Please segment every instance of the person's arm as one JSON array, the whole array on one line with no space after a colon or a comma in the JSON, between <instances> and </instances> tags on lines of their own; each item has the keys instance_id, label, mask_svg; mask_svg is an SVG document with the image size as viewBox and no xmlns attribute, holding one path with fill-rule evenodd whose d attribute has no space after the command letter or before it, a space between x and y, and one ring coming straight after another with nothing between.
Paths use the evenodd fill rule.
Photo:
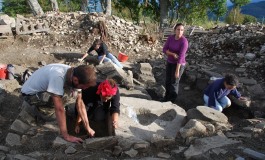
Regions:
<instances>
[{"instance_id":1,"label":"person's arm","mask_svg":"<svg viewBox=\"0 0 265 160\"><path fill-rule=\"evenodd\" d=\"M86 108L84 103L82 99L82 94L78 94L76 102L76 107L78 112L78 116L80 116L84 126L87 131L89 136L92 137L95 135L95 131L92 129L91 128L89 124L89 120L88 120Z\"/></svg>"},{"instance_id":2,"label":"person's arm","mask_svg":"<svg viewBox=\"0 0 265 160\"><path fill-rule=\"evenodd\" d=\"M181 64L185 63L186 53L188 49L188 42L186 38L182 37L183 39L182 38L181 48L178 54L178 58L177 63Z\"/></svg>"},{"instance_id":3,"label":"person's arm","mask_svg":"<svg viewBox=\"0 0 265 160\"><path fill-rule=\"evenodd\" d=\"M114 128L118 128L118 122L120 111L120 95L119 90L118 88L116 95L112 97L111 102L110 113L112 117L112 123Z\"/></svg>"},{"instance_id":4,"label":"person's arm","mask_svg":"<svg viewBox=\"0 0 265 160\"><path fill-rule=\"evenodd\" d=\"M82 57L83 58L78 59L78 61L82 62L88 55L89 54L94 50L94 47L92 45L88 50Z\"/></svg>"},{"instance_id":5,"label":"person's arm","mask_svg":"<svg viewBox=\"0 0 265 160\"><path fill-rule=\"evenodd\" d=\"M66 141L78 143L80 143L84 141L80 138L69 135L67 130L66 119L65 111L63 105L62 99L61 96L55 95L52 96L52 97L55 107L55 112L57 121L59 126L60 132L63 137Z\"/></svg>"},{"instance_id":6,"label":"person's arm","mask_svg":"<svg viewBox=\"0 0 265 160\"><path fill-rule=\"evenodd\" d=\"M163 53L164 53L168 56L173 56L175 59L178 58L177 54L173 52L170 51L169 46L171 39L172 36L169 36L166 42L163 47Z\"/></svg>"},{"instance_id":7,"label":"person's arm","mask_svg":"<svg viewBox=\"0 0 265 160\"><path fill-rule=\"evenodd\" d=\"M232 90L231 90L230 94L231 94L237 98L238 99L240 99L241 95L236 88Z\"/></svg>"},{"instance_id":8,"label":"person's arm","mask_svg":"<svg viewBox=\"0 0 265 160\"><path fill-rule=\"evenodd\" d=\"M116 113L116 112L112 114L112 122L113 126L115 129L118 128L118 125L119 113Z\"/></svg>"},{"instance_id":9,"label":"person's arm","mask_svg":"<svg viewBox=\"0 0 265 160\"><path fill-rule=\"evenodd\" d=\"M176 67L175 76L177 78L179 78L179 73L181 64L178 63Z\"/></svg>"},{"instance_id":10,"label":"person's arm","mask_svg":"<svg viewBox=\"0 0 265 160\"><path fill-rule=\"evenodd\" d=\"M86 53L82 56L83 57L77 60L81 62L88 56L88 53Z\"/></svg>"},{"instance_id":11,"label":"person's arm","mask_svg":"<svg viewBox=\"0 0 265 160\"><path fill-rule=\"evenodd\" d=\"M178 57L177 53L172 52L168 50L165 52L167 56L171 56L175 58L176 60Z\"/></svg>"}]
</instances>

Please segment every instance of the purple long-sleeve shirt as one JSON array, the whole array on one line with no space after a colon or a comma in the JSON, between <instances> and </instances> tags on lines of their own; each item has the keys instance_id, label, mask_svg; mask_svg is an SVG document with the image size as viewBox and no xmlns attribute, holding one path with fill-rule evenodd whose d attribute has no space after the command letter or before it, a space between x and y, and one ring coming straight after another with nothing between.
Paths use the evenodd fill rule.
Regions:
<instances>
[{"instance_id":1,"label":"purple long-sleeve shirt","mask_svg":"<svg viewBox=\"0 0 265 160\"><path fill-rule=\"evenodd\" d=\"M169 51L177 54L178 56L178 58L176 59L172 56L168 56L167 61L170 63L177 64L177 63L181 64L185 64L186 62L185 55L187 51L188 47L188 41L183 35L180 39L176 40L175 37L175 35L170 35L172 36L169 36L163 48L163 53L167 54L166 53L166 51L169 50Z\"/></svg>"}]
</instances>

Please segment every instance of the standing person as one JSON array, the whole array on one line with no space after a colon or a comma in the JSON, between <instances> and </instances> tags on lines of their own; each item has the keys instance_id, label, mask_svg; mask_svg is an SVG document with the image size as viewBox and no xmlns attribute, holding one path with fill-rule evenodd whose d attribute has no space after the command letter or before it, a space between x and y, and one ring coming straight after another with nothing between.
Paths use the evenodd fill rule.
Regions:
<instances>
[{"instance_id":1,"label":"standing person","mask_svg":"<svg viewBox=\"0 0 265 160\"><path fill-rule=\"evenodd\" d=\"M98 56L99 64L101 64L103 62L112 62L118 66L118 67L123 68L122 64L118 61L116 57L111 54L108 50L108 48L106 44L99 39L96 39L93 43L93 45L88 49L87 53L86 53L81 57L83 58L77 59L81 62L89 55L87 54L92 54L90 53L94 50L97 52Z\"/></svg>"},{"instance_id":2,"label":"standing person","mask_svg":"<svg viewBox=\"0 0 265 160\"><path fill-rule=\"evenodd\" d=\"M188 40L183 36L184 30L184 25L180 23L177 23L174 28L175 34L168 37L168 38L163 48L163 54L164 52L166 56L167 54L166 74L165 86L166 90L165 96L163 100L164 101L168 101L175 102L176 99L178 95L179 87L179 82L182 75L184 71L186 62L185 58L188 47Z\"/></svg>"},{"instance_id":3,"label":"standing person","mask_svg":"<svg viewBox=\"0 0 265 160\"><path fill-rule=\"evenodd\" d=\"M237 99L242 100L246 100L246 98L245 97L241 97L241 94L237 91L236 87L238 84L238 80L236 76L232 74L227 74L225 77L225 78L218 79L211 83L204 91L204 101L206 106L210 107L222 112L223 109L227 107L231 106L231 100L226 96L230 94L236 97Z\"/></svg>"},{"instance_id":4,"label":"standing person","mask_svg":"<svg viewBox=\"0 0 265 160\"><path fill-rule=\"evenodd\" d=\"M111 130L113 130L113 128L118 128L118 120L120 112L120 96L118 87L116 83L113 79L108 79L98 84L97 85L86 89L82 91L82 97L79 97L76 102L76 109L78 112L75 130L76 133L79 133L80 129L80 125L82 121L84 126L84 127L88 133L92 130L93 130L95 134L95 130L90 128L98 126L97 122L108 121L108 117L111 116L111 120L112 126ZM90 127L91 123L95 125ZM86 109L84 109L85 107L83 107L85 105Z\"/></svg>"},{"instance_id":5,"label":"standing person","mask_svg":"<svg viewBox=\"0 0 265 160\"><path fill-rule=\"evenodd\" d=\"M74 142L78 143L82 142L82 139L69 135L67 130L66 121L66 117L62 97L64 94L65 89L85 89L96 84L96 74L93 67L84 65L79 66L75 68L67 65L61 64L49 64L39 69L32 74L22 87L21 92L25 101L32 105L38 109L42 106L49 107L53 107L54 105L56 118L59 126L60 132L64 139L70 142Z\"/></svg>"}]
</instances>

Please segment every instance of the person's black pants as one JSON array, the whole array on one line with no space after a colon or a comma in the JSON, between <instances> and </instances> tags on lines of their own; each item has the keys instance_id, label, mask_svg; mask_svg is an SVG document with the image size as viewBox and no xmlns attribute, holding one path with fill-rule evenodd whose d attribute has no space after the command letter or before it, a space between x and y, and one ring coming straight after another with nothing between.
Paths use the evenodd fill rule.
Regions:
<instances>
[{"instance_id":1,"label":"person's black pants","mask_svg":"<svg viewBox=\"0 0 265 160\"><path fill-rule=\"evenodd\" d=\"M165 86L166 92L165 94L164 101L171 101L172 103L175 102L176 99L178 95L179 87L179 82L182 75L184 71L185 67L185 65L181 65L179 73L179 78L176 78L175 74L176 70L176 68L177 64L174 64L167 62L166 69L166 77Z\"/></svg>"}]
</instances>

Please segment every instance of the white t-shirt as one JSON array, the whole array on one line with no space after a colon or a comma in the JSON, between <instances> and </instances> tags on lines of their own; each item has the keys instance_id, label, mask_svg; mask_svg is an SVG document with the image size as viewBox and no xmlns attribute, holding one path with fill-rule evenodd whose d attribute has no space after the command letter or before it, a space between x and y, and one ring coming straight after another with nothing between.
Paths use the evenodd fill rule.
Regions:
<instances>
[{"instance_id":1,"label":"white t-shirt","mask_svg":"<svg viewBox=\"0 0 265 160\"><path fill-rule=\"evenodd\" d=\"M34 72L24 84L22 87L21 92L25 94L31 95L35 94L39 92L47 92L63 96L64 92L65 75L70 66L62 64L50 64L41 68Z\"/></svg>"}]
</instances>

